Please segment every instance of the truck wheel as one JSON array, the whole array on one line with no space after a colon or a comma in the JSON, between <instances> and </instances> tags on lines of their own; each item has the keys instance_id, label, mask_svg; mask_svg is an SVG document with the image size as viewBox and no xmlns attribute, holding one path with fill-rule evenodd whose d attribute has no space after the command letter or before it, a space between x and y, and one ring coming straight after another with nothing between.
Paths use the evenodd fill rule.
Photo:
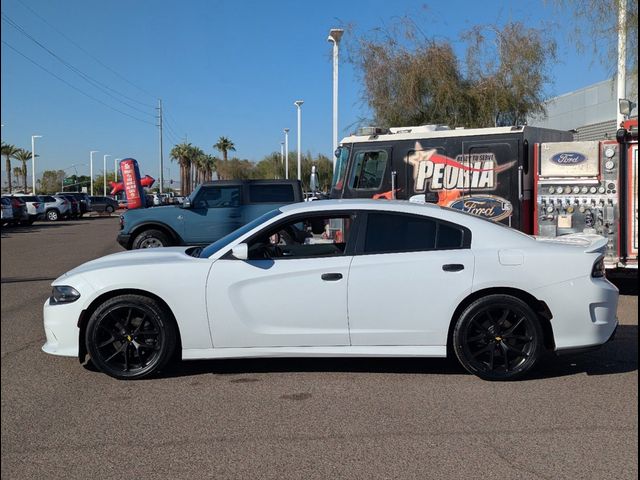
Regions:
<instances>
[{"instance_id":1,"label":"truck wheel","mask_svg":"<svg viewBox=\"0 0 640 480\"><path fill-rule=\"evenodd\" d=\"M153 229L149 229L142 232L136 236L134 240L132 245L132 249L153 248L163 247L170 246L171 242L167 235L161 231Z\"/></svg>"}]
</instances>

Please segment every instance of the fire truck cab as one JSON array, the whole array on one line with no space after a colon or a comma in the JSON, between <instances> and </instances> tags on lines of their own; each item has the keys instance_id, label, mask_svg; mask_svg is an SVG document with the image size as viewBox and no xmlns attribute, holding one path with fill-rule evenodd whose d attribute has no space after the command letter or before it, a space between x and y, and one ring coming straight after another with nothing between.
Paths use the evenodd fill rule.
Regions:
<instances>
[{"instance_id":1,"label":"fire truck cab","mask_svg":"<svg viewBox=\"0 0 640 480\"><path fill-rule=\"evenodd\" d=\"M424 125L420 126L385 129L370 127L360 129L357 134L344 138L336 152L336 163L331 194L331 198L361 198L404 199L437 203L506 224L530 234L533 228L532 216L533 182L534 178L533 163L534 143L572 141L572 134L568 132L523 126L469 129L461 128L452 129L442 125Z\"/></svg>"}]
</instances>

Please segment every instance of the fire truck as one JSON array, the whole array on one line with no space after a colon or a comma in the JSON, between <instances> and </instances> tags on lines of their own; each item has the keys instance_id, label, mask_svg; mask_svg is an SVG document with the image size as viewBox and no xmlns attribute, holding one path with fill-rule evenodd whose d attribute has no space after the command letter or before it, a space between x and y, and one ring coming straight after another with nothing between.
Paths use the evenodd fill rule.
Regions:
<instances>
[{"instance_id":1,"label":"fire truck","mask_svg":"<svg viewBox=\"0 0 640 480\"><path fill-rule=\"evenodd\" d=\"M545 237L554 237L577 232L598 234L608 239L605 262L608 269L637 268L638 219L637 160L637 120L624 122L615 140L570 142L543 142L535 145L534 152L534 234Z\"/></svg>"},{"instance_id":2,"label":"fire truck","mask_svg":"<svg viewBox=\"0 0 640 480\"><path fill-rule=\"evenodd\" d=\"M534 145L538 143L572 141L572 133L526 126L469 129L461 128L454 129L437 125L384 129L373 127L362 128L355 134L343 139L337 151L331 198L363 198L404 199L436 203L500 222L528 233L533 232Z\"/></svg>"}]
</instances>

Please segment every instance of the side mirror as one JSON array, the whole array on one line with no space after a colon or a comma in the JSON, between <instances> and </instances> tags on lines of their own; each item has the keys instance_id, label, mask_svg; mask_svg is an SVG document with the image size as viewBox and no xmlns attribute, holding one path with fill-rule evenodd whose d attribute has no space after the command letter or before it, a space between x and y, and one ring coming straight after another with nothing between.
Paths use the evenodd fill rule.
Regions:
<instances>
[{"instance_id":1,"label":"side mirror","mask_svg":"<svg viewBox=\"0 0 640 480\"><path fill-rule=\"evenodd\" d=\"M189 198L187 197L185 197L183 201L182 206L184 208L191 208L191 202Z\"/></svg>"},{"instance_id":2,"label":"side mirror","mask_svg":"<svg viewBox=\"0 0 640 480\"><path fill-rule=\"evenodd\" d=\"M232 256L239 260L247 260L248 258L248 244L246 243L242 243L235 246L232 250Z\"/></svg>"}]
</instances>

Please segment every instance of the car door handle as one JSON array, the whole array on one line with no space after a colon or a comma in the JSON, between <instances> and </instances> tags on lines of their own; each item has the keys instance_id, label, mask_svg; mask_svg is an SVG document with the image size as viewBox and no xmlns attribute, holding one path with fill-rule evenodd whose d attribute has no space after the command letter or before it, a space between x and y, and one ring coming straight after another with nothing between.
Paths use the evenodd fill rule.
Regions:
<instances>
[{"instance_id":1,"label":"car door handle","mask_svg":"<svg viewBox=\"0 0 640 480\"><path fill-rule=\"evenodd\" d=\"M321 279L324 281L337 281L343 278L343 275L340 273L326 273L321 275Z\"/></svg>"},{"instance_id":2,"label":"car door handle","mask_svg":"<svg viewBox=\"0 0 640 480\"><path fill-rule=\"evenodd\" d=\"M461 271L464 269L464 265L460 264L446 264L442 266L443 271L448 272L456 272Z\"/></svg>"}]
</instances>

